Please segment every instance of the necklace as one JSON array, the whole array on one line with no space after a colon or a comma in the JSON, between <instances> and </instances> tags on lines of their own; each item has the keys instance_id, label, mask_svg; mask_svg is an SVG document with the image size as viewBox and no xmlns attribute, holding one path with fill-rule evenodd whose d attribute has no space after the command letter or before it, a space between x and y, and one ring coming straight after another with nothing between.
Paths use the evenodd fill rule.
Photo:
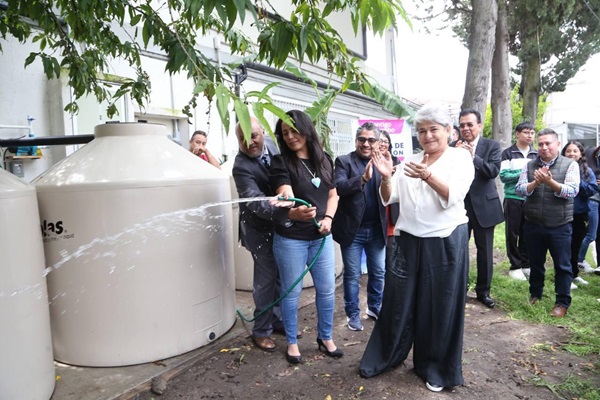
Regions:
<instances>
[{"instance_id":1,"label":"necklace","mask_svg":"<svg viewBox=\"0 0 600 400\"><path fill-rule=\"evenodd\" d=\"M313 185L317 188L319 187L321 182L320 178L315 176L315 175L308 167L301 158L300 160L301 162L312 177L312 179L310 180Z\"/></svg>"}]
</instances>

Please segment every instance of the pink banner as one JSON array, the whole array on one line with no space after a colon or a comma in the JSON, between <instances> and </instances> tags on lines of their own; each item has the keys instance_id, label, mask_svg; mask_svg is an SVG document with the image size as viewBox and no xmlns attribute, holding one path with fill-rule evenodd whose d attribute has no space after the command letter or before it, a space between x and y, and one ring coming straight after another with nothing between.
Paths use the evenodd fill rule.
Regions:
<instances>
[{"instance_id":1,"label":"pink banner","mask_svg":"<svg viewBox=\"0 0 600 400\"><path fill-rule=\"evenodd\" d=\"M367 122L372 122L377 126L379 130L385 130L390 135L392 148L392 155L396 156L401 161L403 160L406 154L412 154L412 140L410 126L406 123L407 132L402 132L405 128L405 120L401 119L395 120L381 120L359 119L358 122L359 126Z\"/></svg>"}]
</instances>

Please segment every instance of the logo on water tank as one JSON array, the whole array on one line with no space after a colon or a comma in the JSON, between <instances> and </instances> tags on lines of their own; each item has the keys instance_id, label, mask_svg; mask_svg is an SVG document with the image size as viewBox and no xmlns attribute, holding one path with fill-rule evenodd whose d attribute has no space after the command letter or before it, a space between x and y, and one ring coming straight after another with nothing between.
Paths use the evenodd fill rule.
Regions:
<instances>
[{"instance_id":1,"label":"logo on water tank","mask_svg":"<svg viewBox=\"0 0 600 400\"><path fill-rule=\"evenodd\" d=\"M54 221L43 220L41 224L41 230L44 242L56 241L60 239L69 239L74 237L74 234L68 232L64 226L64 222L62 220Z\"/></svg>"}]
</instances>

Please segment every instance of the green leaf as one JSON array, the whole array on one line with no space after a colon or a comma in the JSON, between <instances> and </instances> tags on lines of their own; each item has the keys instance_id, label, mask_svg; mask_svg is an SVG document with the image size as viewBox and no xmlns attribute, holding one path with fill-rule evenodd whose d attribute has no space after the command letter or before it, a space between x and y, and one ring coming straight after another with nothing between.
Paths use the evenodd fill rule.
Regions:
<instances>
[{"instance_id":1,"label":"green leaf","mask_svg":"<svg viewBox=\"0 0 600 400\"><path fill-rule=\"evenodd\" d=\"M139 22L142 16L141 14L137 14L131 18L130 21L130 25L133 26L137 25Z\"/></svg>"},{"instance_id":2,"label":"green leaf","mask_svg":"<svg viewBox=\"0 0 600 400\"><path fill-rule=\"evenodd\" d=\"M332 2L327 2L327 3L324 8L322 13L322 17L324 18L328 16L333 10L333 7Z\"/></svg>"},{"instance_id":3,"label":"green leaf","mask_svg":"<svg viewBox=\"0 0 600 400\"><path fill-rule=\"evenodd\" d=\"M241 128L244 133L244 137L250 137L252 128L251 125L251 120L247 104L245 104L241 99L237 98L234 101L234 109L236 113L237 118Z\"/></svg>"},{"instance_id":4,"label":"green leaf","mask_svg":"<svg viewBox=\"0 0 600 400\"><path fill-rule=\"evenodd\" d=\"M289 29L288 23L281 22L276 25L273 40L273 59L276 66L278 67L283 65L287 59L291 50L293 43L293 33Z\"/></svg>"},{"instance_id":5,"label":"green leaf","mask_svg":"<svg viewBox=\"0 0 600 400\"><path fill-rule=\"evenodd\" d=\"M352 26L355 36L358 34L359 14L355 9L352 9L351 12L351 20Z\"/></svg>"},{"instance_id":6,"label":"green leaf","mask_svg":"<svg viewBox=\"0 0 600 400\"><path fill-rule=\"evenodd\" d=\"M189 5L189 11L190 15L195 16L198 14L201 7L203 3L202 1L197 0L195 1L191 1Z\"/></svg>"},{"instance_id":7,"label":"green leaf","mask_svg":"<svg viewBox=\"0 0 600 400\"><path fill-rule=\"evenodd\" d=\"M226 5L222 3L220 3L215 6L216 9L222 24L225 26L228 26L228 17Z\"/></svg>"},{"instance_id":8,"label":"green leaf","mask_svg":"<svg viewBox=\"0 0 600 400\"><path fill-rule=\"evenodd\" d=\"M301 27L300 34L300 44L299 59L302 60L306 51L306 49L308 45L308 33L307 26L305 25Z\"/></svg>"},{"instance_id":9,"label":"green leaf","mask_svg":"<svg viewBox=\"0 0 600 400\"><path fill-rule=\"evenodd\" d=\"M362 25L367 25L368 27L369 18L369 14L371 6L370 4L370 0L362 0L360 4L359 14L360 16L360 20L362 23Z\"/></svg>"},{"instance_id":10,"label":"green leaf","mask_svg":"<svg viewBox=\"0 0 600 400\"><path fill-rule=\"evenodd\" d=\"M240 21L243 25L245 18L246 4L246 0L233 0L233 4L234 4L240 19Z\"/></svg>"},{"instance_id":11,"label":"green leaf","mask_svg":"<svg viewBox=\"0 0 600 400\"><path fill-rule=\"evenodd\" d=\"M290 116L286 114L285 110L282 109L278 107L271 103L263 103L263 107L272 113L277 117L280 119L289 126L291 127L295 127L294 121L293 120Z\"/></svg>"},{"instance_id":12,"label":"green leaf","mask_svg":"<svg viewBox=\"0 0 600 400\"><path fill-rule=\"evenodd\" d=\"M147 48L149 43L150 37L151 37L153 33L153 29L151 20L148 18L147 20L146 18L142 29L142 37L145 49L146 48Z\"/></svg>"},{"instance_id":13,"label":"green leaf","mask_svg":"<svg viewBox=\"0 0 600 400\"><path fill-rule=\"evenodd\" d=\"M232 29L237 17L238 10L235 3L234 2L228 1L229 2L225 2L225 6L227 14L228 22L227 30L228 30Z\"/></svg>"},{"instance_id":14,"label":"green leaf","mask_svg":"<svg viewBox=\"0 0 600 400\"><path fill-rule=\"evenodd\" d=\"M228 132L229 130L230 122L229 109L228 109L231 98L229 90L222 84L218 84L215 89L218 113L225 127L225 131Z\"/></svg>"},{"instance_id":15,"label":"green leaf","mask_svg":"<svg viewBox=\"0 0 600 400\"><path fill-rule=\"evenodd\" d=\"M211 14L216 6L217 0L204 0L204 20L209 20ZM227 24L225 20L222 21L223 25ZM201 3L199 2L201 1L197 0L197 3Z\"/></svg>"},{"instance_id":16,"label":"green leaf","mask_svg":"<svg viewBox=\"0 0 600 400\"><path fill-rule=\"evenodd\" d=\"M264 113L264 107L263 103L262 103L257 102L252 104L252 109L253 107L254 114L259 121L263 127L269 134L274 141L276 144L277 142L274 133L270 125L270 122L265 118Z\"/></svg>"},{"instance_id":17,"label":"green leaf","mask_svg":"<svg viewBox=\"0 0 600 400\"><path fill-rule=\"evenodd\" d=\"M313 104L304 111L308 114L313 122L317 121L321 115L327 116L329 112L330 107L332 106L333 102L337 96L338 92L332 89L325 89L323 96L316 101L312 103Z\"/></svg>"},{"instance_id":18,"label":"green leaf","mask_svg":"<svg viewBox=\"0 0 600 400\"><path fill-rule=\"evenodd\" d=\"M31 64L35 60L39 53L32 53L34 52L30 53L28 57L26 58L24 66L26 67Z\"/></svg>"},{"instance_id":19,"label":"green leaf","mask_svg":"<svg viewBox=\"0 0 600 400\"><path fill-rule=\"evenodd\" d=\"M270 102L272 102L269 95L268 96L268 91L272 88L281 84L281 82L273 82L263 88L264 89L260 92L256 91L251 91L247 93L246 94L246 98L252 97L256 97L259 100L266 100Z\"/></svg>"},{"instance_id":20,"label":"green leaf","mask_svg":"<svg viewBox=\"0 0 600 400\"><path fill-rule=\"evenodd\" d=\"M304 71L294 64L290 62L286 62L283 69L293 74L298 78L303 80L303 81L311 84L316 91L318 87L317 82L307 75Z\"/></svg>"},{"instance_id":21,"label":"green leaf","mask_svg":"<svg viewBox=\"0 0 600 400\"><path fill-rule=\"evenodd\" d=\"M258 16L256 12L255 7L252 1L253 0L245 0L246 5L245 7L251 14L255 23L259 22L258 21Z\"/></svg>"}]
</instances>

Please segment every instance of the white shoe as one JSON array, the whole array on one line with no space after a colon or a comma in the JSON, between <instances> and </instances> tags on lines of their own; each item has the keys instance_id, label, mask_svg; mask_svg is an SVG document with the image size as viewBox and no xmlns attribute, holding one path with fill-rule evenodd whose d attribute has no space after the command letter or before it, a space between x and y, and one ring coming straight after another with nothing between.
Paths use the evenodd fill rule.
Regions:
<instances>
[{"instance_id":1,"label":"white shoe","mask_svg":"<svg viewBox=\"0 0 600 400\"><path fill-rule=\"evenodd\" d=\"M530 276L530 268L522 268L523 273L526 277L528 280Z\"/></svg>"},{"instance_id":2,"label":"white shoe","mask_svg":"<svg viewBox=\"0 0 600 400\"><path fill-rule=\"evenodd\" d=\"M436 385L428 382L426 382L426 387L431 391L435 392L439 392L443 390L443 387L441 386Z\"/></svg>"},{"instance_id":3,"label":"white shoe","mask_svg":"<svg viewBox=\"0 0 600 400\"><path fill-rule=\"evenodd\" d=\"M581 273L582 272L586 273L590 273L594 272L594 270L587 261L584 260L584 261L578 263L578 267Z\"/></svg>"},{"instance_id":4,"label":"white shoe","mask_svg":"<svg viewBox=\"0 0 600 400\"><path fill-rule=\"evenodd\" d=\"M523 281L527 281L527 278L523 272L523 270L521 269L517 269L513 270L510 270L509 272L509 276L514 279L517 280Z\"/></svg>"},{"instance_id":5,"label":"white shoe","mask_svg":"<svg viewBox=\"0 0 600 400\"><path fill-rule=\"evenodd\" d=\"M367 308L366 311L367 316L375 320L379 319L378 318L378 314L371 310L372 309Z\"/></svg>"},{"instance_id":6,"label":"white shoe","mask_svg":"<svg viewBox=\"0 0 600 400\"><path fill-rule=\"evenodd\" d=\"M600 267L597 268L592 270L593 273L597 275L600 275Z\"/></svg>"},{"instance_id":7,"label":"white shoe","mask_svg":"<svg viewBox=\"0 0 600 400\"><path fill-rule=\"evenodd\" d=\"M578 286L573 283L571 283L570 290L573 290L578 289Z\"/></svg>"},{"instance_id":8,"label":"white shoe","mask_svg":"<svg viewBox=\"0 0 600 400\"><path fill-rule=\"evenodd\" d=\"M587 285L590 283L579 276L574 278L573 282L582 285Z\"/></svg>"}]
</instances>

